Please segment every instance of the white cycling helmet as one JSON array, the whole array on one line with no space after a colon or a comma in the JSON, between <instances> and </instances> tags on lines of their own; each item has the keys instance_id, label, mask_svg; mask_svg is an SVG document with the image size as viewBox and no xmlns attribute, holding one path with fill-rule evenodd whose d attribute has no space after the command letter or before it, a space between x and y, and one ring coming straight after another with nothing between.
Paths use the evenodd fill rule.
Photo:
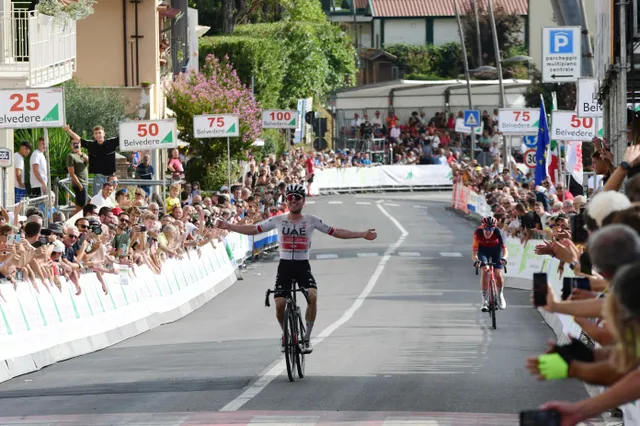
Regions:
<instances>
[{"instance_id":1,"label":"white cycling helmet","mask_svg":"<svg viewBox=\"0 0 640 426\"><path fill-rule=\"evenodd\" d=\"M288 184L285 190L285 195L294 194L301 195L299 196L306 197L306 191L303 185L295 183Z\"/></svg>"}]
</instances>

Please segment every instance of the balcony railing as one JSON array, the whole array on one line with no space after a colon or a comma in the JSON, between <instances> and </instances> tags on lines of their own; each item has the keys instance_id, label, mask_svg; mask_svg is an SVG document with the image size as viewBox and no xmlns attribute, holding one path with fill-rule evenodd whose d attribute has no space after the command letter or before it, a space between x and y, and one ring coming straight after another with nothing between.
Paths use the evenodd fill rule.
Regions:
<instances>
[{"instance_id":1,"label":"balcony railing","mask_svg":"<svg viewBox=\"0 0 640 426\"><path fill-rule=\"evenodd\" d=\"M21 74L26 77L28 87L49 87L71 79L76 66L76 22L69 19L55 18L32 11L14 8L11 12L0 12L0 73Z\"/></svg>"}]
</instances>

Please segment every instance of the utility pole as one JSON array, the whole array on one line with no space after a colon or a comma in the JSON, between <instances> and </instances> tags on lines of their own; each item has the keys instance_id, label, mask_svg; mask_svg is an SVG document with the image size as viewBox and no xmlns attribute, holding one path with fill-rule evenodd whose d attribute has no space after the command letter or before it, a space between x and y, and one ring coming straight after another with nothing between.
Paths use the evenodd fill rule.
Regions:
<instances>
[{"instance_id":1,"label":"utility pole","mask_svg":"<svg viewBox=\"0 0 640 426\"><path fill-rule=\"evenodd\" d=\"M470 80L470 76L467 55L466 46L465 42L463 29L459 12L457 0L454 0L454 4L456 17L459 31L460 35L464 69L466 81L468 96L469 109L473 110L472 98ZM470 137L471 139L471 159L473 160L475 156L475 149L476 145L475 134L475 128L472 128Z\"/></svg>"},{"instance_id":2,"label":"utility pole","mask_svg":"<svg viewBox=\"0 0 640 426\"><path fill-rule=\"evenodd\" d=\"M477 37L477 47L478 63L477 68L483 66L482 55L482 47L481 34L477 4L477 0L473 0L473 6L474 10L476 27Z\"/></svg>"},{"instance_id":3,"label":"utility pole","mask_svg":"<svg viewBox=\"0 0 640 426\"><path fill-rule=\"evenodd\" d=\"M499 78L500 108L506 108L506 103L501 62L501 56L495 20L493 5L493 0L488 0L490 18L491 22L493 37L496 66ZM503 165L504 169L508 169L508 153L506 137L503 141Z\"/></svg>"}]
</instances>

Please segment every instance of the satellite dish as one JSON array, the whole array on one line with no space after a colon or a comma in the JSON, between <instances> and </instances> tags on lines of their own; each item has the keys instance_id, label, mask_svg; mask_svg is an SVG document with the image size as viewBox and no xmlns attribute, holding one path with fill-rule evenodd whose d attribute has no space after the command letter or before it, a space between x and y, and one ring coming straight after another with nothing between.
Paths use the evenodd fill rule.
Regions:
<instances>
[{"instance_id":1,"label":"satellite dish","mask_svg":"<svg viewBox=\"0 0 640 426\"><path fill-rule=\"evenodd\" d=\"M320 151L324 150L328 148L328 144L326 140L323 138L316 138L313 143L313 146L316 151Z\"/></svg>"}]
</instances>

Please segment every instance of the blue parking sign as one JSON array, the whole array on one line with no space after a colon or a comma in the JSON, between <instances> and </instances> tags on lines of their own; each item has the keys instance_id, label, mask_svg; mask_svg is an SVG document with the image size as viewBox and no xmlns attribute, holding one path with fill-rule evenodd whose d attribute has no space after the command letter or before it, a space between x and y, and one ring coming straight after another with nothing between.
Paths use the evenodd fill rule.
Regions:
<instances>
[{"instance_id":1,"label":"blue parking sign","mask_svg":"<svg viewBox=\"0 0 640 426\"><path fill-rule=\"evenodd\" d=\"M523 142L527 147L532 148L537 146L537 135L534 135L530 136L524 136L523 138Z\"/></svg>"},{"instance_id":2,"label":"blue parking sign","mask_svg":"<svg viewBox=\"0 0 640 426\"><path fill-rule=\"evenodd\" d=\"M478 110L464 110L464 126L469 127L480 127L480 111Z\"/></svg>"},{"instance_id":3,"label":"blue parking sign","mask_svg":"<svg viewBox=\"0 0 640 426\"><path fill-rule=\"evenodd\" d=\"M574 54L574 48L573 31L561 29L555 29L550 31L550 42L551 44L550 49L551 53L556 54Z\"/></svg>"}]
</instances>

